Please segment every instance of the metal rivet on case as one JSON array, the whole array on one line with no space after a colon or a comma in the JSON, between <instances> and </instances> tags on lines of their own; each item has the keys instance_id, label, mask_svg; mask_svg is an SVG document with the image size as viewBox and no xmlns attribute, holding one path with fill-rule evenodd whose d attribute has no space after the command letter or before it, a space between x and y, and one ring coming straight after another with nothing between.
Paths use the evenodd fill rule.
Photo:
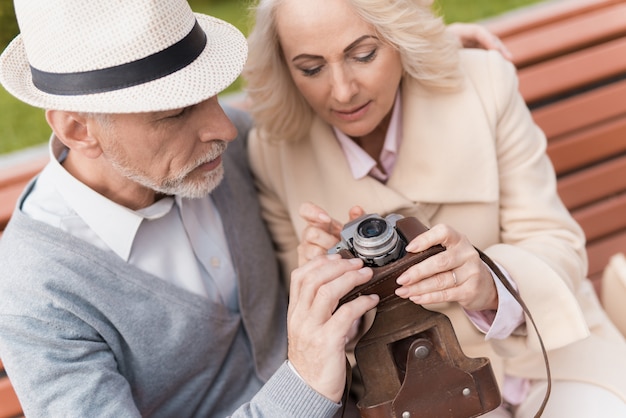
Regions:
<instances>
[{"instance_id":1,"label":"metal rivet on case","mask_svg":"<svg viewBox=\"0 0 626 418\"><path fill-rule=\"evenodd\" d=\"M429 354L430 352L429 348L424 345L420 345L422 346L418 346L414 351L414 356L417 358L422 359L426 358Z\"/></svg>"}]
</instances>

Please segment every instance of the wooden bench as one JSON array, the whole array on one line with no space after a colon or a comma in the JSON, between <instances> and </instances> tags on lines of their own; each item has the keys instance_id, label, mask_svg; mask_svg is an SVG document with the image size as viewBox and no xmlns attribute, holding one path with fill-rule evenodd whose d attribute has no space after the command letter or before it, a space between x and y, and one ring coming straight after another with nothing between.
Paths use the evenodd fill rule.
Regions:
<instances>
[{"instance_id":1,"label":"wooden bench","mask_svg":"<svg viewBox=\"0 0 626 418\"><path fill-rule=\"evenodd\" d=\"M600 295L602 273L611 255L626 250L626 35L626 0L571 0L545 4L500 17L484 24L500 37L514 56L514 62L519 72L520 90L538 124L545 132L549 141L548 152L557 172L559 193L568 208L584 230L588 240L589 275ZM0 170L0 231L5 227L18 196L26 183L46 162L42 159L8 170ZM7 378L0 374L0 418L8 418L21 413Z\"/></svg>"},{"instance_id":2,"label":"wooden bench","mask_svg":"<svg viewBox=\"0 0 626 418\"><path fill-rule=\"evenodd\" d=\"M520 81L520 91L531 110L536 123L542 128L548 139L548 153L556 170L560 196L586 234L589 260L589 274L599 295L601 295L601 277L611 255L626 250L626 35L626 0L570 0L544 4L507 15L486 23L487 27L501 38L514 57Z\"/></svg>"},{"instance_id":3,"label":"wooden bench","mask_svg":"<svg viewBox=\"0 0 626 418\"><path fill-rule=\"evenodd\" d=\"M0 169L0 236L7 224L14 209L17 200L27 183L31 179L41 170L48 160L48 157L35 157L27 161L14 164L6 168Z\"/></svg>"},{"instance_id":4,"label":"wooden bench","mask_svg":"<svg viewBox=\"0 0 626 418\"><path fill-rule=\"evenodd\" d=\"M8 378L6 376L2 362L0 361L0 418L10 418L23 416L21 406Z\"/></svg>"}]
</instances>

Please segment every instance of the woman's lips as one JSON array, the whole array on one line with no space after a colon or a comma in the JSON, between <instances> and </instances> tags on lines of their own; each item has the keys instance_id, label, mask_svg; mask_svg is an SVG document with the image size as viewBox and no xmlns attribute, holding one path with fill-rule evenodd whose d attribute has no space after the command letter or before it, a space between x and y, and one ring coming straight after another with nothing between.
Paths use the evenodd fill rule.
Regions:
<instances>
[{"instance_id":1,"label":"woman's lips","mask_svg":"<svg viewBox=\"0 0 626 418\"><path fill-rule=\"evenodd\" d=\"M352 121L360 119L366 113L370 106L371 102L367 102L367 103L360 107L345 111L334 110L335 115L340 119L347 121Z\"/></svg>"}]
</instances>

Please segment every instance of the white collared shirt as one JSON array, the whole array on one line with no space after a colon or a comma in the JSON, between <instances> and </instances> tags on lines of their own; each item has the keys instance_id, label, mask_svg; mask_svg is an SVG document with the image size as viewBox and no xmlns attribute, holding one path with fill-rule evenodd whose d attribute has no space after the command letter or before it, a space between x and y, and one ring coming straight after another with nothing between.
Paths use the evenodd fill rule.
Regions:
<instances>
[{"instance_id":1,"label":"white collared shirt","mask_svg":"<svg viewBox=\"0 0 626 418\"><path fill-rule=\"evenodd\" d=\"M238 310L236 276L219 214L210 197L203 199L188 199L177 196L164 198L145 208L135 211L113 202L82 183L65 170L61 164L68 152L67 148L53 136L50 142L51 159L38 178L34 188L24 202L23 210L28 216L61 229L106 251L111 251L130 264L173 284L227 306L234 311Z\"/></svg>"}]
</instances>

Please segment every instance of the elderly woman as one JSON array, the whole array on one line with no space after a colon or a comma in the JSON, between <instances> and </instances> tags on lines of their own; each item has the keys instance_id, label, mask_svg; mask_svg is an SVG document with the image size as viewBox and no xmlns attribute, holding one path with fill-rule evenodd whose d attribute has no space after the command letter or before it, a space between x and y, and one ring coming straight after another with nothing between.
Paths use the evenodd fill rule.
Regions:
<instances>
[{"instance_id":1,"label":"elderly woman","mask_svg":"<svg viewBox=\"0 0 626 418\"><path fill-rule=\"evenodd\" d=\"M298 265L325 253L338 239L343 223L365 212L417 217L431 228L411 242L406 250L416 252L440 243L446 250L412 267L398 279L397 295L446 314L451 320L465 354L490 358L505 402L492 416L528 417L535 413L545 394L547 382L543 358L535 333L520 307L494 279L493 271L479 258L475 245L497 263L528 305L548 351L553 380L552 391L544 416L565 417L626 416L626 343L603 312L587 277L584 234L558 198L554 171L545 153L546 141L518 93L515 68L497 52L459 49L458 40L450 36L427 0L260 0L256 10L256 24L249 38L250 54L245 73L257 128L250 135L249 154L260 193L263 209L286 275Z\"/></svg>"}]
</instances>

